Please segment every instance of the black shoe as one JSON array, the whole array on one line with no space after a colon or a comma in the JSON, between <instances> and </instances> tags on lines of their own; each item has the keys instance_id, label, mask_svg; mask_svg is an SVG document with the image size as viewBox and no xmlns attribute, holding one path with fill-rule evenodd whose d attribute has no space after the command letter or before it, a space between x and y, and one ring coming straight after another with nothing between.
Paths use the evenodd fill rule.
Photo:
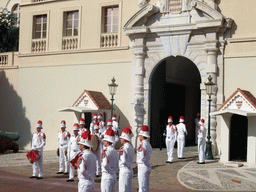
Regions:
<instances>
[{"instance_id":1,"label":"black shoe","mask_svg":"<svg viewBox=\"0 0 256 192\"><path fill-rule=\"evenodd\" d=\"M185 157L180 157L177 159L185 159Z\"/></svg>"},{"instance_id":2,"label":"black shoe","mask_svg":"<svg viewBox=\"0 0 256 192\"><path fill-rule=\"evenodd\" d=\"M97 178L101 176L100 175L96 175Z\"/></svg>"},{"instance_id":3,"label":"black shoe","mask_svg":"<svg viewBox=\"0 0 256 192\"><path fill-rule=\"evenodd\" d=\"M73 182L75 180L73 179L68 179L67 182Z\"/></svg>"},{"instance_id":4,"label":"black shoe","mask_svg":"<svg viewBox=\"0 0 256 192\"><path fill-rule=\"evenodd\" d=\"M205 164L205 162L197 162L197 164Z\"/></svg>"},{"instance_id":5,"label":"black shoe","mask_svg":"<svg viewBox=\"0 0 256 192\"><path fill-rule=\"evenodd\" d=\"M37 177L38 181L40 179L43 179L43 177Z\"/></svg>"},{"instance_id":6,"label":"black shoe","mask_svg":"<svg viewBox=\"0 0 256 192\"><path fill-rule=\"evenodd\" d=\"M63 172L58 172L55 174L63 174Z\"/></svg>"},{"instance_id":7,"label":"black shoe","mask_svg":"<svg viewBox=\"0 0 256 192\"><path fill-rule=\"evenodd\" d=\"M37 176L32 176L29 178L37 178Z\"/></svg>"},{"instance_id":8,"label":"black shoe","mask_svg":"<svg viewBox=\"0 0 256 192\"><path fill-rule=\"evenodd\" d=\"M64 175L68 175L70 173L66 172L65 171Z\"/></svg>"}]
</instances>

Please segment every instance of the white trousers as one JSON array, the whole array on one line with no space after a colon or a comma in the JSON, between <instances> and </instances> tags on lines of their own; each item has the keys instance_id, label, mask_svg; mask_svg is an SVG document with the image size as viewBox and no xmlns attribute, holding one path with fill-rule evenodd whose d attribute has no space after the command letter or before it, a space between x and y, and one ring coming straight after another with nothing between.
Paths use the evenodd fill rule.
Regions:
<instances>
[{"instance_id":1,"label":"white trousers","mask_svg":"<svg viewBox=\"0 0 256 192\"><path fill-rule=\"evenodd\" d=\"M205 162L205 147L206 143L205 138L198 138L198 152L199 156L198 154L199 158L199 162L202 163L200 162Z\"/></svg>"},{"instance_id":2,"label":"white trousers","mask_svg":"<svg viewBox=\"0 0 256 192\"><path fill-rule=\"evenodd\" d=\"M65 156L65 149L67 148L59 148L59 172L63 172L64 170L64 162L65 164L65 172L67 173L69 169L69 164L70 164L68 160L68 158L69 157Z\"/></svg>"},{"instance_id":3,"label":"white trousers","mask_svg":"<svg viewBox=\"0 0 256 192\"><path fill-rule=\"evenodd\" d=\"M134 169L123 168L125 167L121 168L120 167L119 174L119 192L131 192L133 191L132 186L133 170Z\"/></svg>"},{"instance_id":4,"label":"white trousers","mask_svg":"<svg viewBox=\"0 0 256 192\"><path fill-rule=\"evenodd\" d=\"M102 174L101 183L101 192L116 192L116 174L111 174L103 172Z\"/></svg>"},{"instance_id":5,"label":"white trousers","mask_svg":"<svg viewBox=\"0 0 256 192\"><path fill-rule=\"evenodd\" d=\"M94 190L95 183L93 179L93 181L85 180L79 180L78 187L78 192L93 192Z\"/></svg>"},{"instance_id":6,"label":"white trousers","mask_svg":"<svg viewBox=\"0 0 256 192\"><path fill-rule=\"evenodd\" d=\"M138 180L139 188L139 192L149 192L150 190L150 179L151 167L148 167L143 164L138 164Z\"/></svg>"},{"instance_id":7,"label":"white trousers","mask_svg":"<svg viewBox=\"0 0 256 192\"><path fill-rule=\"evenodd\" d=\"M75 169L70 163L69 167L70 165L69 175L69 179L74 179L74 173Z\"/></svg>"},{"instance_id":8,"label":"white trousers","mask_svg":"<svg viewBox=\"0 0 256 192\"><path fill-rule=\"evenodd\" d=\"M177 154L178 158L182 158L183 157L183 153L185 144L185 136L181 135L182 136L178 136L177 143Z\"/></svg>"},{"instance_id":9,"label":"white trousers","mask_svg":"<svg viewBox=\"0 0 256 192\"><path fill-rule=\"evenodd\" d=\"M174 157L174 152L173 154L174 148L174 147L176 140L174 139L166 139L167 154L167 157L168 155L167 161L171 161L170 162L172 161Z\"/></svg>"},{"instance_id":10,"label":"white trousers","mask_svg":"<svg viewBox=\"0 0 256 192\"><path fill-rule=\"evenodd\" d=\"M39 151L40 158L32 164L33 174L33 176L37 176L38 174L38 177L42 177L43 175L43 151ZM39 169L39 174L38 172Z\"/></svg>"}]
</instances>

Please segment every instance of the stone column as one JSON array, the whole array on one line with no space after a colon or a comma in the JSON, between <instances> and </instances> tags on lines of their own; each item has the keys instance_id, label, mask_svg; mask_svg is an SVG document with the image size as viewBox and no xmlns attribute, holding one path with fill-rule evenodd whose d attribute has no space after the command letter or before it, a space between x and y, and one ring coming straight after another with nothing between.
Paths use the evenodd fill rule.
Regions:
<instances>
[{"instance_id":1,"label":"stone column","mask_svg":"<svg viewBox=\"0 0 256 192\"><path fill-rule=\"evenodd\" d=\"M206 71L207 75L207 79L210 74L213 79L212 80L216 85L215 94L211 96L212 101L211 102L211 112L213 112L217 110L217 86L218 88L217 81L217 53L219 49L214 46L214 47L206 49L207 55L207 66ZM211 116L211 122L210 127L211 133L212 149L213 155L215 155L217 154L217 150L216 135L217 137L216 130L217 123L216 119L216 116ZM209 103L207 103L207 109L209 105ZM207 99L208 101L208 96Z\"/></svg>"},{"instance_id":2,"label":"stone column","mask_svg":"<svg viewBox=\"0 0 256 192\"><path fill-rule=\"evenodd\" d=\"M144 38L134 40L136 41L134 46L132 46L134 58L134 69L133 78L134 85L133 83L134 89L134 117L135 121L134 122L133 128L134 132L136 129L136 137L141 127L144 123L144 116L145 112L144 105L144 76L145 72L144 65L145 57ZM135 141L135 145L136 147L138 141Z\"/></svg>"}]
</instances>

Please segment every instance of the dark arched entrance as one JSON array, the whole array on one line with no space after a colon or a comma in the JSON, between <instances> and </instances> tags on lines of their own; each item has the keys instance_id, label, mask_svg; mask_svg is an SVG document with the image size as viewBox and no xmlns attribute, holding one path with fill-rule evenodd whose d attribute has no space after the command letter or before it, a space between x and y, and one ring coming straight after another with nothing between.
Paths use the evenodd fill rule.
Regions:
<instances>
[{"instance_id":1,"label":"dark arched entrance","mask_svg":"<svg viewBox=\"0 0 256 192\"><path fill-rule=\"evenodd\" d=\"M152 147L157 148L165 147L165 141L164 143L163 133L166 127L168 116L173 116L174 124L177 124L181 115L185 117L186 124L188 132L188 136L186 138L186 145L195 145L195 123L196 113L200 111L200 106L201 94L200 89L201 77L198 69L194 63L185 57L178 56L176 57L170 57L162 61L156 68L153 73L151 78L150 111L150 120L151 136L150 140Z\"/></svg>"},{"instance_id":2,"label":"dark arched entrance","mask_svg":"<svg viewBox=\"0 0 256 192\"><path fill-rule=\"evenodd\" d=\"M230 137L230 161L247 161L247 145L248 127L248 120L246 116L243 116L234 114L231 118Z\"/></svg>"}]
</instances>

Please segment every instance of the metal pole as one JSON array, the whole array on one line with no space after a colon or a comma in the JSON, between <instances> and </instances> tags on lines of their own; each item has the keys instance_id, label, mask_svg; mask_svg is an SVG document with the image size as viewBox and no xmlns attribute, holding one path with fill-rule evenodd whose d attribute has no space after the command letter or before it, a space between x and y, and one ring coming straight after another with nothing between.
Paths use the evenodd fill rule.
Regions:
<instances>
[{"instance_id":1,"label":"metal pole","mask_svg":"<svg viewBox=\"0 0 256 192\"><path fill-rule=\"evenodd\" d=\"M110 120L112 118L113 114L113 107L114 95L112 95L111 102L111 115Z\"/></svg>"},{"instance_id":2,"label":"metal pole","mask_svg":"<svg viewBox=\"0 0 256 192\"><path fill-rule=\"evenodd\" d=\"M209 103L209 107L208 118L208 134L207 139L208 139L206 143L206 146L205 159L209 160L213 160L212 149L212 144L211 146L212 142L209 140L211 139L210 130L210 116L211 108L211 104L212 98L211 100L211 95L209 95L209 100L208 98Z\"/></svg>"}]
</instances>

